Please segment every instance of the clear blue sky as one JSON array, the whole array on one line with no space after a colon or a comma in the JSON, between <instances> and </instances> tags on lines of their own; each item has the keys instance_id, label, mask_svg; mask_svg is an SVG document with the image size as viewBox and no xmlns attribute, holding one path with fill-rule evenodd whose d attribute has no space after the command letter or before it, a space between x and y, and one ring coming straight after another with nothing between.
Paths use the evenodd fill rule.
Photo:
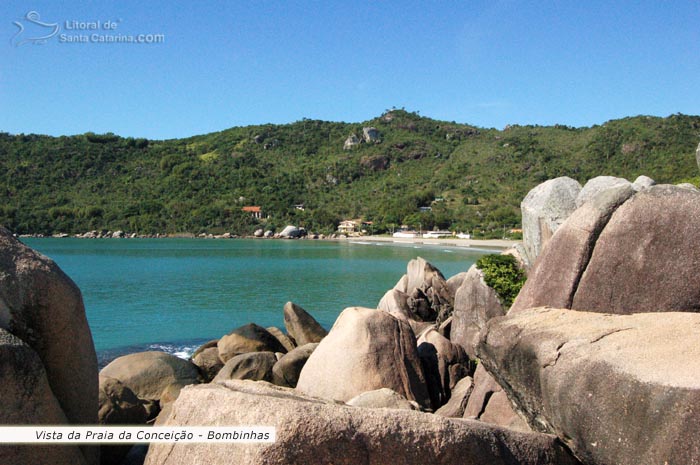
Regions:
<instances>
[{"instance_id":1,"label":"clear blue sky","mask_svg":"<svg viewBox=\"0 0 700 465\"><path fill-rule=\"evenodd\" d=\"M560 124L588 126L628 115L700 114L700 1L471 1L455 2L405 1L345 2L331 1L298 2L175 0L70 1L40 0L32 2L2 0L0 7L0 132L69 135L90 131L156 139L182 137L250 124L294 122L303 118L356 122L371 119L394 105L438 119L501 128L507 124ZM80 33L110 35L164 34L165 42L154 44L61 43L60 34L72 36ZM58 24L61 30L43 44L17 43L54 30L27 22L25 15L36 10L42 23ZM115 30L85 31L68 30L65 22L115 21ZM27 26L19 36L15 21Z\"/></svg>"}]
</instances>

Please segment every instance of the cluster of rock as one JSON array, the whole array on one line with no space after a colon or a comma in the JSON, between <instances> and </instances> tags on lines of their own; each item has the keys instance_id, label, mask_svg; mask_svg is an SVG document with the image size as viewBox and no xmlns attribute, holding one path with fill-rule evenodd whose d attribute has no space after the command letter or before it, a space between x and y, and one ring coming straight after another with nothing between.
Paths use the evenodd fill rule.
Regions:
<instances>
[{"instance_id":1,"label":"cluster of rock","mask_svg":"<svg viewBox=\"0 0 700 465\"><path fill-rule=\"evenodd\" d=\"M579 189L568 179L552 180L534 189L522 203L531 228L523 248L510 251L528 271L528 280L509 310L476 266L449 279L422 258L410 261L406 273L374 308L349 307L340 314L329 333L299 306L289 302L284 308L284 329L247 324L201 346L188 361L157 351L120 356L99 373L99 400L94 354L77 288L49 261L18 243L4 230L0 236L0 339L5 354L2 419L6 424L47 423L152 424L174 426L263 425L276 427L276 443L214 444L161 443L131 448L102 448L101 464L130 464L145 460L146 465L250 463L553 464L700 464L700 451L695 440L700 430L700 248L695 244L700 228L700 191L686 186L656 185L646 177L632 183L614 178L595 178ZM46 454L34 448L14 446L0 450L3 463L45 463ZM97 464L91 448L57 448L54 463Z\"/></svg>"},{"instance_id":2,"label":"cluster of rock","mask_svg":"<svg viewBox=\"0 0 700 465\"><path fill-rule=\"evenodd\" d=\"M361 139L354 133L349 136L345 141L343 147L344 150L351 150L357 146L363 143L368 143L376 144L381 142L379 131L373 127L363 127L363 131Z\"/></svg>"}]
</instances>

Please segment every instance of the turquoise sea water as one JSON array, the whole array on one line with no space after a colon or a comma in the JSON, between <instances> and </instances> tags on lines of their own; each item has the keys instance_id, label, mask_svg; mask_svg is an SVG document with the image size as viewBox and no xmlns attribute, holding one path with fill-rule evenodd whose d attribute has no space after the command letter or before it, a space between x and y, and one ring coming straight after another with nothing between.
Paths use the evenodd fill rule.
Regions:
<instances>
[{"instance_id":1,"label":"turquoise sea water","mask_svg":"<svg viewBox=\"0 0 700 465\"><path fill-rule=\"evenodd\" d=\"M158 348L171 352L187 352L206 340L217 338L246 323L254 322L262 326L283 326L282 308L287 301L293 301L307 310L326 328L330 328L340 312L348 306L375 306L386 291L394 286L404 273L409 260L421 256L439 268L446 278L469 268L485 251L434 246L313 241L168 239L142 239L98 240L45 238L41 239L24 239L25 243L56 261L81 289L96 348L103 358L133 351Z\"/></svg>"}]
</instances>

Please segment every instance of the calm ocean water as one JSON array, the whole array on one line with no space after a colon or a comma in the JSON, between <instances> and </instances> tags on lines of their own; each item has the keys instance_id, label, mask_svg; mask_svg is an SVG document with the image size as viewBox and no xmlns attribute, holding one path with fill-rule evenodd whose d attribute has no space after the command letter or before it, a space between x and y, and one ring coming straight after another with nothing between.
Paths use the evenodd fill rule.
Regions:
<instances>
[{"instance_id":1,"label":"calm ocean water","mask_svg":"<svg viewBox=\"0 0 700 465\"><path fill-rule=\"evenodd\" d=\"M386 291L394 286L405 271L409 259L421 256L439 268L446 278L469 268L485 251L434 246L310 241L171 239L97 240L47 238L22 240L27 244L53 259L75 281L82 291L88 319L101 364L123 353L157 349L181 355L189 353L203 342L222 336L237 327L250 322L283 328L283 305L292 300L307 310L326 328L330 328L340 312L348 306L375 306Z\"/></svg>"}]
</instances>

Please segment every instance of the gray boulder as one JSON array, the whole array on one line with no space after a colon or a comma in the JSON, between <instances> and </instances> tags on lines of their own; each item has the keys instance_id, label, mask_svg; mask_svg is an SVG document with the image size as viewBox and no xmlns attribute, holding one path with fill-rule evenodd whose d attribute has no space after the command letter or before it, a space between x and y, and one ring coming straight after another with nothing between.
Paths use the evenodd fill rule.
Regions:
<instances>
[{"instance_id":1,"label":"gray boulder","mask_svg":"<svg viewBox=\"0 0 700 465\"><path fill-rule=\"evenodd\" d=\"M297 238L301 236L301 230L295 226L291 225L287 225L280 233L279 236L283 238Z\"/></svg>"},{"instance_id":2,"label":"gray boulder","mask_svg":"<svg viewBox=\"0 0 700 465\"><path fill-rule=\"evenodd\" d=\"M386 292L378 304L377 309L388 313L396 318L407 322L413 319L413 314L408 305L408 295L401 291L396 289L392 289Z\"/></svg>"},{"instance_id":3,"label":"gray boulder","mask_svg":"<svg viewBox=\"0 0 700 465\"><path fill-rule=\"evenodd\" d=\"M657 183L653 179L645 175L641 175L632 183L632 187L635 191L639 191L651 187Z\"/></svg>"},{"instance_id":4,"label":"gray boulder","mask_svg":"<svg viewBox=\"0 0 700 465\"><path fill-rule=\"evenodd\" d=\"M318 345L318 343L311 343L296 348L284 355L276 362L272 368L272 380L274 384L282 386L295 388L298 382L300 374L306 362Z\"/></svg>"},{"instance_id":5,"label":"gray boulder","mask_svg":"<svg viewBox=\"0 0 700 465\"><path fill-rule=\"evenodd\" d=\"M192 363L165 352L153 351L125 355L116 359L101 370L100 375L117 379L137 395L139 399L159 400L164 391L170 386L175 386L178 390L187 385L200 383L199 369Z\"/></svg>"},{"instance_id":6,"label":"gray boulder","mask_svg":"<svg viewBox=\"0 0 700 465\"><path fill-rule=\"evenodd\" d=\"M363 392L383 388L392 389L410 400L416 400L421 406L430 407L430 402L424 376L416 347L416 339L409 325L384 312L360 307L352 307L344 310L340 315L329 333L314 351L302 369L297 386L298 391L305 394L344 402Z\"/></svg>"},{"instance_id":7,"label":"gray boulder","mask_svg":"<svg viewBox=\"0 0 700 465\"><path fill-rule=\"evenodd\" d=\"M700 376L700 314L667 312L661 317L654 313L616 315L546 308L535 308L490 321L482 335L478 350L482 362L504 388L534 429L557 434L584 464L700 464L700 451L696 440L700 433Z\"/></svg>"},{"instance_id":8,"label":"gray boulder","mask_svg":"<svg viewBox=\"0 0 700 465\"><path fill-rule=\"evenodd\" d=\"M284 321L285 327L288 333L295 341L297 345L304 345L310 343L316 343L321 341L328 333L312 316L301 307L291 302L287 302L284 307Z\"/></svg>"},{"instance_id":9,"label":"gray boulder","mask_svg":"<svg viewBox=\"0 0 700 465\"><path fill-rule=\"evenodd\" d=\"M581 185L576 181L567 177L561 177L546 181L532 189L526 196L521 204L523 235L523 241L528 259L532 264L556 230L576 208L576 199L581 189Z\"/></svg>"},{"instance_id":10,"label":"gray boulder","mask_svg":"<svg viewBox=\"0 0 700 465\"><path fill-rule=\"evenodd\" d=\"M599 176L588 180L579 193L576 199L576 208L581 206L599 193L606 190L622 186L631 187L633 186L627 179L610 176Z\"/></svg>"},{"instance_id":11,"label":"gray boulder","mask_svg":"<svg viewBox=\"0 0 700 465\"><path fill-rule=\"evenodd\" d=\"M219 382L232 379L240 379L272 381L272 369L277 361L274 352L252 352L238 355L228 360L224 366L218 373L212 382Z\"/></svg>"},{"instance_id":12,"label":"gray boulder","mask_svg":"<svg viewBox=\"0 0 700 465\"><path fill-rule=\"evenodd\" d=\"M346 402L346 404L354 407L373 408L384 408L410 410L420 410L420 406L414 401L409 401L403 396L390 389L382 388L377 390L369 391L362 393Z\"/></svg>"},{"instance_id":13,"label":"gray boulder","mask_svg":"<svg viewBox=\"0 0 700 465\"><path fill-rule=\"evenodd\" d=\"M322 464L346 465L391 463L398 465L448 464L479 465L573 465L573 460L555 438L549 435L516 432L466 420L446 419L438 416L413 411L389 409L365 409L335 404L304 396L260 382L229 381L224 385L203 385L186 389L173 405L173 412L164 424L171 427L219 425L268 425L276 428L276 442L260 444L203 444L159 443L151 445L145 465L195 465L252 464L283 465Z\"/></svg>"},{"instance_id":14,"label":"gray boulder","mask_svg":"<svg viewBox=\"0 0 700 465\"><path fill-rule=\"evenodd\" d=\"M6 229L0 227L0 326L24 342L36 352L44 368L50 388L69 422L73 424L93 424L97 423L98 387L97 360L90 330L87 321L80 291L70 278L51 260L21 243ZM91 457L89 461L96 461L96 457Z\"/></svg>"},{"instance_id":15,"label":"gray boulder","mask_svg":"<svg viewBox=\"0 0 700 465\"><path fill-rule=\"evenodd\" d=\"M351 134L345 141L343 147L344 150L350 150L357 146L361 143L359 138L358 138L356 134Z\"/></svg>"},{"instance_id":16,"label":"gray boulder","mask_svg":"<svg viewBox=\"0 0 700 465\"><path fill-rule=\"evenodd\" d=\"M462 284L467 275L467 272L461 272L449 278L446 282L451 295L454 297L457 291Z\"/></svg>"},{"instance_id":17,"label":"gray boulder","mask_svg":"<svg viewBox=\"0 0 700 465\"><path fill-rule=\"evenodd\" d=\"M249 323L234 330L220 339L217 344L219 356L224 363L235 356L243 353L269 351L286 353L286 350L279 340L266 329L253 323Z\"/></svg>"},{"instance_id":18,"label":"gray boulder","mask_svg":"<svg viewBox=\"0 0 700 465\"><path fill-rule=\"evenodd\" d=\"M277 327L272 326L266 328L268 332L273 335L288 352L292 350L296 347L295 343L292 341L288 335L284 333Z\"/></svg>"},{"instance_id":19,"label":"gray boulder","mask_svg":"<svg viewBox=\"0 0 700 465\"><path fill-rule=\"evenodd\" d=\"M446 281L440 270L422 258L419 257L410 261L407 266L407 275L406 292L408 296L407 303L415 319L426 321L435 321L439 324L452 315L454 298Z\"/></svg>"},{"instance_id":20,"label":"gray boulder","mask_svg":"<svg viewBox=\"0 0 700 465\"><path fill-rule=\"evenodd\" d=\"M367 143L376 143L380 142L380 137L379 132L376 128L372 127L363 127L363 140Z\"/></svg>"},{"instance_id":21,"label":"gray boulder","mask_svg":"<svg viewBox=\"0 0 700 465\"><path fill-rule=\"evenodd\" d=\"M456 294L455 298L453 318L450 333L450 340L460 345L472 359L476 359L476 348L479 333L489 319L504 315L505 311L494 289L486 284L483 273L476 265L472 265Z\"/></svg>"},{"instance_id":22,"label":"gray boulder","mask_svg":"<svg viewBox=\"0 0 700 465\"><path fill-rule=\"evenodd\" d=\"M263 237L264 233L263 229L256 229L254 232L254 237L258 238Z\"/></svg>"}]
</instances>

